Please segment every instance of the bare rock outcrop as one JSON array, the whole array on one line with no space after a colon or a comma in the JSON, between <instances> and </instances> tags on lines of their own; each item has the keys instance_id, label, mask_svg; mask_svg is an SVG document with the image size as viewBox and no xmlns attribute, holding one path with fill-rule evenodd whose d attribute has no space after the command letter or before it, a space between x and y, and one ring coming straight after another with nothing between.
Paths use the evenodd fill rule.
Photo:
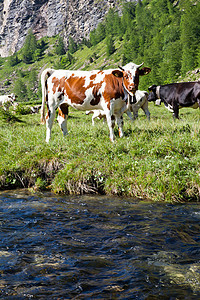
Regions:
<instances>
[{"instance_id":1,"label":"bare rock outcrop","mask_svg":"<svg viewBox=\"0 0 200 300\"><path fill-rule=\"evenodd\" d=\"M48 35L50 37L62 33L66 43L70 34L76 41L80 41L83 37L88 38L90 31L94 29L103 19L110 7L115 7L120 10L122 1L118 0L57 0L0 0L0 55L4 57L12 54L20 49L23 45L24 41L29 29L31 29L38 39ZM137 0L125 0L128 2Z\"/></svg>"}]
</instances>

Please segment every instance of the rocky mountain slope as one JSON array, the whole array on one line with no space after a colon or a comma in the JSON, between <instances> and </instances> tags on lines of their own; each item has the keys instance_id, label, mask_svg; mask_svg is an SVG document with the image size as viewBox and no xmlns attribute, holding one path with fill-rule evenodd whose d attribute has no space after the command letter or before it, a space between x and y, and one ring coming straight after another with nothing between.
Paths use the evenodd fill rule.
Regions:
<instances>
[{"instance_id":1,"label":"rocky mountain slope","mask_svg":"<svg viewBox=\"0 0 200 300\"><path fill-rule=\"evenodd\" d=\"M87 38L91 30L95 28L103 19L110 7L116 7L119 11L123 2L133 2L137 0L57 0L0 0L0 55L4 57L8 56L21 48L25 38L29 29L31 29L38 39L48 35L50 37L62 33L66 43L70 34L76 41L80 41L83 37Z\"/></svg>"}]
</instances>

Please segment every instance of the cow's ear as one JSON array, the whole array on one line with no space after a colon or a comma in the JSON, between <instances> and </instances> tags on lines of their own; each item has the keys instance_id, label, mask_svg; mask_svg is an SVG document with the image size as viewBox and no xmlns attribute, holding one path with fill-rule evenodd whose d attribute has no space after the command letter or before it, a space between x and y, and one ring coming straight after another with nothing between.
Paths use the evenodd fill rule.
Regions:
<instances>
[{"instance_id":1,"label":"cow's ear","mask_svg":"<svg viewBox=\"0 0 200 300\"><path fill-rule=\"evenodd\" d=\"M139 69L139 75L142 75L140 76L145 75L146 75L151 72L151 68L145 67L141 68L143 69Z\"/></svg>"},{"instance_id":2,"label":"cow's ear","mask_svg":"<svg viewBox=\"0 0 200 300\"><path fill-rule=\"evenodd\" d=\"M151 91L155 90L156 86L157 85L153 85L149 87L148 90Z\"/></svg>"},{"instance_id":3,"label":"cow's ear","mask_svg":"<svg viewBox=\"0 0 200 300\"><path fill-rule=\"evenodd\" d=\"M112 73L115 77L123 77L123 72L119 70L113 70Z\"/></svg>"}]
</instances>

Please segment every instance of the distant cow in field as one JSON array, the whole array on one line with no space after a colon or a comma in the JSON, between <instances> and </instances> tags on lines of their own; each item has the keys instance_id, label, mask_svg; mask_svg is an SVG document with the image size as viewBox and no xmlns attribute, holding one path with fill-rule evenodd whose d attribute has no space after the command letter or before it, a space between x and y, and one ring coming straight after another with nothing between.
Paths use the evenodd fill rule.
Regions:
<instances>
[{"instance_id":1,"label":"distant cow in field","mask_svg":"<svg viewBox=\"0 0 200 300\"><path fill-rule=\"evenodd\" d=\"M99 119L103 119L104 123L105 122L106 116L105 112L102 110L88 110L90 111L86 111L86 115L92 114L92 125L94 125L94 121L96 118Z\"/></svg>"},{"instance_id":2,"label":"distant cow in field","mask_svg":"<svg viewBox=\"0 0 200 300\"><path fill-rule=\"evenodd\" d=\"M4 110L8 110L9 108L9 107L13 105L16 98L14 94L13 93L9 95L4 95L0 96L0 106L3 107Z\"/></svg>"},{"instance_id":3,"label":"distant cow in field","mask_svg":"<svg viewBox=\"0 0 200 300\"><path fill-rule=\"evenodd\" d=\"M174 118L179 118L179 109L185 107L197 108L200 107L200 82L185 82L181 83L174 83L163 85L155 86L157 85L152 85L149 89L150 92L148 96L148 101L155 101L159 99L163 102L166 108L173 113Z\"/></svg>"},{"instance_id":4,"label":"distant cow in field","mask_svg":"<svg viewBox=\"0 0 200 300\"><path fill-rule=\"evenodd\" d=\"M36 106L32 106L30 107L30 111L33 115L34 114L38 113L41 107L41 105L34 105Z\"/></svg>"},{"instance_id":5,"label":"distant cow in field","mask_svg":"<svg viewBox=\"0 0 200 300\"><path fill-rule=\"evenodd\" d=\"M146 91L142 91L138 90L135 93L135 99L134 103L130 100L129 106L128 110L126 110L127 115L130 117L130 111L133 112L133 119L132 117L129 119L133 120L137 119L138 115L138 111L140 108L144 111L146 116L147 116L148 120L150 120L150 113L148 109L148 102L147 98L148 94ZM92 110L90 111L86 111L86 114L93 114L92 119L92 123L94 126L94 120L95 118L102 119L103 117L104 121L106 119L106 115L104 111L102 110Z\"/></svg>"},{"instance_id":6,"label":"distant cow in field","mask_svg":"<svg viewBox=\"0 0 200 300\"><path fill-rule=\"evenodd\" d=\"M84 111L89 110L99 109L104 111L106 116L107 121L110 132L110 140L114 142L114 134L115 118L117 122L119 130L119 137L123 136L123 124L122 115L128 108L127 99L129 94L132 98L138 88L139 82L139 76L148 74L152 69L146 67L140 68L143 64L137 65L133 63L129 63L125 67L117 69L86 71L60 70L47 69L41 74L42 94L41 122L46 122L47 131L46 136L46 142L49 142L51 134L51 130L55 116L56 109L59 108L58 115L58 122L65 136L67 133L67 124L68 106ZM45 119L44 106L45 108L45 101L47 105L47 114Z\"/></svg>"}]
</instances>

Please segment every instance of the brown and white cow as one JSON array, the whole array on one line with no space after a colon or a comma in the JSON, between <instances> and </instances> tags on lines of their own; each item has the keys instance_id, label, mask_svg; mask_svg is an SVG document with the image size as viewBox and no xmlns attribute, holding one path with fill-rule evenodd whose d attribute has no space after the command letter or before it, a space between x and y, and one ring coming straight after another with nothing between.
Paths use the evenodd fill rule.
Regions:
<instances>
[{"instance_id":1,"label":"brown and white cow","mask_svg":"<svg viewBox=\"0 0 200 300\"><path fill-rule=\"evenodd\" d=\"M123 124L122 115L128 108L128 95L133 96L138 88L139 80L139 76L148 74L152 69L146 67L140 68L143 64L137 65L133 63L130 63L123 68L117 69L85 71L60 70L48 69L44 70L41 76L42 92L42 100L41 119L42 123L45 123L45 112L44 114L45 100L47 105L46 126L47 130L46 135L46 142L49 142L56 109L59 108L58 119L59 124L65 136L67 133L67 122L68 106L84 111L89 110L100 109L105 112L110 133L110 140L114 142L114 134L115 118L117 122L119 130L119 136L123 137Z\"/></svg>"},{"instance_id":2,"label":"brown and white cow","mask_svg":"<svg viewBox=\"0 0 200 300\"><path fill-rule=\"evenodd\" d=\"M11 95L4 95L0 96L0 106L4 108L4 110L8 110L10 106L12 106L13 105L16 98L14 93L9 94Z\"/></svg>"}]
</instances>

